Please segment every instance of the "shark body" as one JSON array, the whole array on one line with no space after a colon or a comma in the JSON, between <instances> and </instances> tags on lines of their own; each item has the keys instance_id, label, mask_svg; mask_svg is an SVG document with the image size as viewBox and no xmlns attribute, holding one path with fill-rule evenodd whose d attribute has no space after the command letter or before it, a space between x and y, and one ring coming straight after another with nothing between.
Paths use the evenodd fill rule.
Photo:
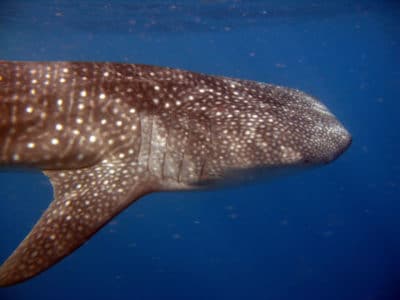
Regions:
<instances>
[{"instance_id":1,"label":"shark body","mask_svg":"<svg viewBox=\"0 0 400 300\"><path fill-rule=\"evenodd\" d=\"M329 110L314 98L300 91L278 86L250 81L213 76L174 69L143 65L108 63L62 62L20 62L0 61L0 166L21 166L41 169L49 178L54 190L54 199L31 231L0 268L0 286L12 285L30 278L45 270L75 250L118 213L143 195L155 191L188 189L201 187L229 178L233 174L251 174L251 170L268 170L328 163L338 157L350 144L351 136Z\"/></svg>"}]
</instances>

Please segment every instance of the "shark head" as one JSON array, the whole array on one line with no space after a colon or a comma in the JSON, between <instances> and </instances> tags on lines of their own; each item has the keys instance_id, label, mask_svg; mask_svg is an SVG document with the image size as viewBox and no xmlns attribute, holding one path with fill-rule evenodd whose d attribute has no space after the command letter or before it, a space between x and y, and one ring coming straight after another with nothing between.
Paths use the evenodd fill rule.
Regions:
<instances>
[{"instance_id":1,"label":"shark head","mask_svg":"<svg viewBox=\"0 0 400 300\"><path fill-rule=\"evenodd\" d=\"M263 133L263 141L260 141L262 145L266 145L265 152L269 153L266 163L281 166L285 164L294 165L316 165L328 163L336 159L348 148L351 143L351 135L325 105L320 102L315 98L301 91L277 86L265 85L266 92L263 99L259 103L264 119L264 124L266 128Z\"/></svg>"},{"instance_id":2,"label":"shark head","mask_svg":"<svg viewBox=\"0 0 400 300\"><path fill-rule=\"evenodd\" d=\"M320 102L315 98L301 91L284 87L269 84L225 78L211 77L214 81L211 88L199 88L192 92L196 98L208 100L201 103L186 103L187 107L198 119L196 126L192 126L196 136L201 138L205 141L200 145L196 140L191 141L186 149L191 161L200 154L206 153L206 160L199 171L184 177L194 182L198 181L208 183L216 179L231 180L230 174L246 174L253 178L255 174L266 174L284 171L291 169L303 169L328 163L339 157L351 144L351 135L325 105Z\"/></svg>"}]
</instances>

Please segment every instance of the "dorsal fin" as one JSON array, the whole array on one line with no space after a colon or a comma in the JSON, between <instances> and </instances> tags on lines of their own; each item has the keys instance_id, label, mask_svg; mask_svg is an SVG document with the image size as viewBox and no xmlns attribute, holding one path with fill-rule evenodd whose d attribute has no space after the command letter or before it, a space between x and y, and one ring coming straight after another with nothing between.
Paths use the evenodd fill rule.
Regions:
<instances>
[{"instance_id":1,"label":"dorsal fin","mask_svg":"<svg viewBox=\"0 0 400 300\"><path fill-rule=\"evenodd\" d=\"M112 218L134 201L144 194L153 191L156 184L148 175L146 171L137 165L127 164L121 160L116 158L102 161L92 167L76 170L48 171L44 173L50 178L54 191L54 200L43 214L35 226L18 247L0 268L0 286L11 285L26 280L47 269L79 247Z\"/></svg>"}]
</instances>

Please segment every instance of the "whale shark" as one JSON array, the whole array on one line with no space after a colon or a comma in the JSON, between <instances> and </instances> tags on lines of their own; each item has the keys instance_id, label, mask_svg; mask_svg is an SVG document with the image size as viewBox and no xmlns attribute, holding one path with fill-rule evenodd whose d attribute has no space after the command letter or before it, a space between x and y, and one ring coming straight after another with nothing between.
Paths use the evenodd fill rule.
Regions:
<instances>
[{"instance_id":1,"label":"whale shark","mask_svg":"<svg viewBox=\"0 0 400 300\"><path fill-rule=\"evenodd\" d=\"M9 286L29 279L49 268L78 248L115 216L145 194L158 191L171 191L208 188L223 183L250 181L278 170L289 170L326 164L334 160L348 148L351 142L351 135L330 111L314 97L296 89L252 81L202 74L173 68L134 64L87 62L46 62L0 61L0 167L17 167L40 169L49 179L53 189L54 199L26 237L0 268L0 286Z\"/></svg>"}]
</instances>

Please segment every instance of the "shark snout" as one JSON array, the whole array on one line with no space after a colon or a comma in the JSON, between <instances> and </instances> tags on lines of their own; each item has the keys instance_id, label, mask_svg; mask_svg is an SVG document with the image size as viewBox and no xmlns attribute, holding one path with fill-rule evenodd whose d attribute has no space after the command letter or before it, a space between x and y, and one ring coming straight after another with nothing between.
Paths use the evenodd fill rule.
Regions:
<instances>
[{"instance_id":1,"label":"shark snout","mask_svg":"<svg viewBox=\"0 0 400 300\"><path fill-rule=\"evenodd\" d=\"M322 132L314 137L314 141L313 146L314 148L311 152L311 156L308 161L312 161L316 163L322 163L322 164L331 162L335 160L347 150L351 144L352 140L351 134L349 132L341 123L332 116L333 121L330 125L326 126Z\"/></svg>"},{"instance_id":2,"label":"shark snout","mask_svg":"<svg viewBox=\"0 0 400 300\"><path fill-rule=\"evenodd\" d=\"M307 128L304 132L303 149L305 150L303 158L306 163L317 164L323 164L331 162L336 159L348 149L351 144L352 140L351 134L329 109L329 108L315 98L305 94L301 94L301 97L305 104L309 109L301 112L299 118L307 124L303 128Z\"/></svg>"},{"instance_id":3,"label":"shark snout","mask_svg":"<svg viewBox=\"0 0 400 300\"><path fill-rule=\"evenodd\" d=\"M348 149L351 144L352 140L352 136L351 135L345 127L340 124L335 126L330 130L329 135L331 140L334 141L334 145L331 150L331 153L327 156L327 160L328 162L332 161L336 159Z\"/></svg>"}]
</instances>

